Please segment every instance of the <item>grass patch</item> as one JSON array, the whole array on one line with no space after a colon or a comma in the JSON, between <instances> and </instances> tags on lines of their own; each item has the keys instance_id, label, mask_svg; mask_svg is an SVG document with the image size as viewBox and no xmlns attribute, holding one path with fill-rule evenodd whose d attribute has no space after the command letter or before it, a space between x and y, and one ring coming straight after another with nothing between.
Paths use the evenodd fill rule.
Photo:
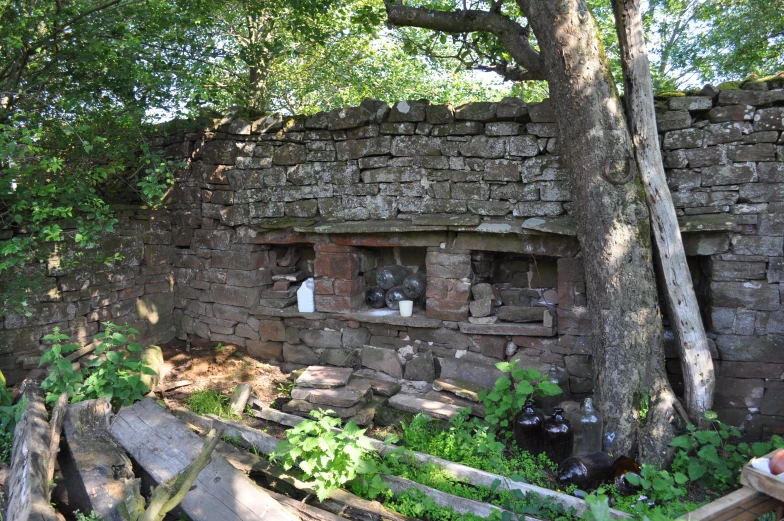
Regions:
<instances>
[{"instance_id":1,"label":"grass patch","mask_svg":"<svg viewBox=\"0 0 784 521\"><path fill-rule=\"evenodd\" d=\"M190 410L199 415L212 414L223 418L234 419L240 418L240 416L232 413L229 406L230 401L230 397L223 394L217 389L203 389L205 390L195 391L186 399L185 403Z\"/></svg>"}]
</instances>

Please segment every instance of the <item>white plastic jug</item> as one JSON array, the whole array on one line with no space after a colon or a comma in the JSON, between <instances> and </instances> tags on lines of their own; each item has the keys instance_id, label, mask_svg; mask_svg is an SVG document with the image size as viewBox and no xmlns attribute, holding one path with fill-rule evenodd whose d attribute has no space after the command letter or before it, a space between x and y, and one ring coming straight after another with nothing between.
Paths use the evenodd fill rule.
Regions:
<instances>
[{"instance_id":1,"label":"white plastic jug","mask_svg":"<svg viewBox=\"0 0 784 521\"><path fill-rule=\"evenodd\" d=\"M314 278L309 278L305 280L297 291L297 303L299 312L310 313L315 311L314 282Z\"/></svg>"}]
</instances>

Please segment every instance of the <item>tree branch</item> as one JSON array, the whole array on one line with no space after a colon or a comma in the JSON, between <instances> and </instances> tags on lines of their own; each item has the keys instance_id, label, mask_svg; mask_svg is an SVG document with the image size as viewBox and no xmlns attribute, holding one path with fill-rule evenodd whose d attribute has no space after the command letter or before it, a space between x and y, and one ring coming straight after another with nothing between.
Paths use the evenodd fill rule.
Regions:
<instances>
[{"instance_id":1,"label":"tree branch","mask_svg":"<svg viewBox=\"0 0 784 521\"><path fill-rule=\"evenodd\" d=\"M422 8L406 7L395 3L391 0L384 0L389 23L395 26L418 27L450 33L489 32L498 37L504 47L521 67L525 68L531 79L546 79L543 62L538 52L529 43L527 29L511 19L499 13L475 10L449 11L441 11Z\"/></svg>"}]
</instances>

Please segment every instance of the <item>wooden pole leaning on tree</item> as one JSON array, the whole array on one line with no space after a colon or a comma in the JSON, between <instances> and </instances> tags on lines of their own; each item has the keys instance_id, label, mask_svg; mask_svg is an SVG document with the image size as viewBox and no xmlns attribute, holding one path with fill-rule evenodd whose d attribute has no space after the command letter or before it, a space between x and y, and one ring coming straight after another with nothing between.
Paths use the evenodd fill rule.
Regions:
<instances>
[{"instance_id":1,"label":"wooden pole leaning on tree","mask_svg":"<svg viewBox=\"0 0 784 521\"><path fill-rule=\"evenodd\" d=\"M620 46L627 114L631 128L636 158L643 183L664 280L665 292L671 315L671 324L679 346L685 386L685 408L692 422L698 423L704 413L712 408L715 377L711 355L693 287L671 194L667 185L656 124L652 82L641 17L639 0L612 0Z\"/></svg>"}]
</instances>

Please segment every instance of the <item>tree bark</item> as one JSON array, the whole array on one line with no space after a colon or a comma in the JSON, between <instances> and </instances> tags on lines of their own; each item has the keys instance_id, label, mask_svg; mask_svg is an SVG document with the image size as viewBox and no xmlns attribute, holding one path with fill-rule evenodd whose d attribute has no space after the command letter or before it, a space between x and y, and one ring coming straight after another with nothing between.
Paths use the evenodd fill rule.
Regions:
<instances>
[{"instance_id":1,"label":"tree bark","mask_svg":"<svg viewBox=\"0 0 784 521\"><path fill-rule=\"evenodd\" d=\"M714 369L683 246L672 198L666 182L655 117L652 82L638 0L612 0L620 46L625 89L625 98L637 159L653 224L653 234L656 240L673 331L679 343L685 389L684 398L686 410L692 422L697 423L705 412L711 409L715 382Z\"/></svg>"},{"instance_id":2,"label":"tree bark","mask_svg":"<svg viewBox=\"0 0 784 521\"><path fill-rule=\"evenodd\" d=\"M596 24L584 0L560 0L556 2L517 0L539 43L541 57L559 130L559 140L563 164L569 172L575 213L585 269L594 343L593 360L596 402L605 420L606 438L614 455L634 455L637 448L640 411L644 396L649 395L656 406L646 419L646 429L659 435L645 455L655 462L659 461L671 437L672 395L664 369L661 319L658 304L652 261L649 216L638 179L631 138L598 33ZM407 25L438 29L416 10L386 3L389 20L393 25Z\"/></svg>"}]
</instances>

